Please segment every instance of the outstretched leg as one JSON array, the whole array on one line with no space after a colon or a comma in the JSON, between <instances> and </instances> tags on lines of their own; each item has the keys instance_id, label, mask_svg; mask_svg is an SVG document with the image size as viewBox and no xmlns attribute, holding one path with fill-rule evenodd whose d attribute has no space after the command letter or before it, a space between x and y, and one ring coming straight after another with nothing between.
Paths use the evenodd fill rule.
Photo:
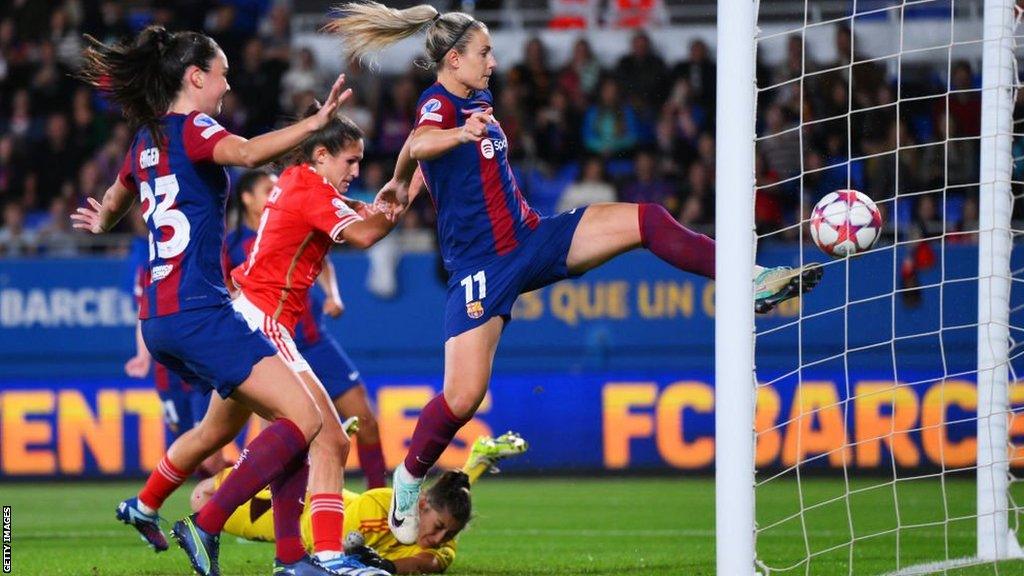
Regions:
<instances>
[{"instance_id":1,"label":"outstretched leg","mask_svg":"<svg viewBox=\"0 0 1024 576\"><path fill-rule=\"evenodd\" d=\"M714 279L715 258L714 241L707 236L693 232L677 222L663 206L653 204L601 203L587 207L575 232L566 262L571 273L580 274L600 265L618 255L640 247L646 248L663 260L679 269Z\"/></svg>"},{"instance_id":2,"label":"outstretched leg","mask_svg":"<svg viewBox=\"0 0 1024 576\"><path fill-rule=\"evenodd\" d=\"M677 222L664 207L654 204L603 203L589 206L583 215L573 237L566 263L570 273L580 274L602 264L615 256L642 246L666 262L679 269L711 279L715 278L715 242L711 238L688 229ZM757 266L754 271L755 295L755 312L766 313L780 303L810 290L817 285L822 276L822 269L815 263L794 270L787 267L764 268Z\"/></svg>"}]
</instances>

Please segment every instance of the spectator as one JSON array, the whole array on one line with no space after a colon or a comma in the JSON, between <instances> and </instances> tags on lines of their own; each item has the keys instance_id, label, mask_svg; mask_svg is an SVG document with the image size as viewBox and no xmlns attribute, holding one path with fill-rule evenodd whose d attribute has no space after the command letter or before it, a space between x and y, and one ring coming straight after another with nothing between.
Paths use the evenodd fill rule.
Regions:
<instances>
[{"instance_id":1,"label":"spectator","mask_svg":"<svg viewBox=\"0 0 1024 576\"><path fill-rule=\"evenodd\" d=\"M880 62L874 60L870 61L854 49L852 32L849 26L845 24L840 24L836 26L835 46L838 59L826 65L828 69L836 69L821 80L827 83L843 79L849 79L850 89L855 96L860 93L869 94L878 86L885 83L885 72ZM822 91L828 90L828 84L821 86Z\"/></svg>"},{"instance_id":2,"label":"spectator","mask_svg":"<svg viewBox=\"0 0 1024 576\"><path fill-rule=\"evenodd\" d=\"M525 45L523 62L513 68L509 76L519 76L518 84L522 89L520 101L527 110L536 110L540 108L547 102L555 84L554 76L549 68L547 51L542 41L536 37L532 37Z\"/></svg>"},{"instance_id":3,"label":"spectator","mask_svg":"<svg viewBox=\"0 0 1024 576\"><path fill-rule=\"evenodd\" d=\"M293 115L300 116L304 110L297 110L293 98L297 93L306 92L320 93L324 84L323 77L318 68L313 52L308 48L303 48L298 51L296 61L281 79L281 105L283 109L290 111Z\"/></svg>"},{"instance_id":4,"label":"spectator","mask_svg":"<svg viewBox=\"0 0 1024 576\"><path fill-rule=\"evenodd\" d=\"M789 179L800 172L801 143L798 129L787 127L782 107L776 104L768 108L765 118L766 125L757 144L758 152L763 154L769 168L778 174L780 179Z\"/></svg>"},{"instance_id":5,"label":"spectator","mask_svg":"<svg viewBox=\"0 0 1024 576\"><path fill-rule=\"evenodd\" d=\"M3 215L3 227L0 227L0 255L7 257L29 256L35 254L37 250L37 239L35 233L24 228L24 210L18 202L9 202L4 206Z\"/></svg>"},{"instance_id":6,"label":"spectator","mask_svg":"<svg viewBox=\"0 0 1024 576\"><path fill-rule=\"evenodd\" d=\"M36 241L42 252L51 257L72 257L78 254L78 242L71 224L67 198L60 196L52 200L49 209L47 222L39 229Z\"/></svg>"},{"instance_id":7,"label":"spectator","mask_svg":"<svg viewBox=\"0 0 1024 576\"><path fill-rule=\"evenodd\" d=\"M348 100L342 105L341 109L342 113L349 117L363 132L365 142L372 142L375 135L374 115L371 109L365 105L359 92L353 91Z\"/></svg>"},{"instance_id":8,"label":"spectator","mask_svg":"<svg viewBox=\"0 0 1024 576\"><path fill-rule=\"evenodd\" d=\"M100 170L95 160L90 160L83 163L78 171L77 184L77 189L71 197L74 205L84 201L88 198L101 199L110 181L100 180Z\"/></svg>"},{"instance_id":9,"label":"spectator","mask_svg":"<svg viewBox=\"0 0 1024 576\"><path fill-rule=\"evenodd\" d=\"M591 106L586 115L583 126L584 144L589 152L607 157L628 154L636 147L639 137L639 128L636 113L632 106L621 102L619 86L613 77L607 77L600 83L598 103Z\"/></svg>"},{"instance_id":10,"label":"spectator","mask_svg":"<svg viewBox=\"0 0 1024 576\"><path fill-rule=\"evenodd\" d=\"M230 69L230 85L248 111L248 130L241 135L252 136L267 131L275 125L281 113L278 99L272 96L280 92L285 66L276 61L268 61L264 59L262 45L259 39L254 38L245 43L241 67ZM300 116L304 110L292 111L294 115Z\"/></svg>"},{"instance_id":11,"label":"spectator","mask_svg":"<svg viewBox=\"0 0 1024 576\"><path fill-rule=\"evenodd\" d=\"M949 113L955 122L956 130L950 134L954 137L971 137L980 135L981 109L981 94L975 88L970 64L964 61L960 61L953 65L950 81L950 92L948 106Z\"/></svg>"},{"instance_id":12,"label":"spectator","mask_svg":"<svg viewBox=\"0 0 1024 576\"><path fill-rule=\"evenodd\" d=\"M6 121L0 117L0 128L5 133L13 136L22 143L37 140L41 135L41 128L38 121L31 115L31 107L29 94L27 90L22 88L15 91L13 95L11 113Z\"/></svg>"},{"instance_id":13,"label":"spectator","mask_svg":"<svg viewBox=\"0 0 1024 576\"><path fill-rule=\"evenodd\" d=\"M33 108L41 113L55 112L62 109L67 103L67 97L72 88L70 82L70 69L58 62L54 44L48 41L43 41L39 47L39 64L31 82L31 88Z\"/></svg>"},{"instance_id":14,"label":"spectator","mask_svg":"<svg viewBox=\"0 0 1024 576\"><path fill-rule=\"evenodd\" d=\"M633 203L654 203L663 205L672 212L677 211L678 205L674 188L662 178L654 155L648 151L640 151L635 158L635 178L623 188L620 197L622 201Z\"/></svg>"},{"instance_id":15,"label":"spectator","mask_svg":"<svg viewBox=\"0 0 1024 576\"><path fill-rule=\"evenodd\" d=\"M417 96L416 87L410 77L406 76L392 84L384 103L378 108L379 112L377 121L375 154L393 157L399 153L404 144L415 118L415 108Z\"/></svg>"},{"instance_id":16,"label":"spectator","mask_svg":"<svg viewBox=\"0 0 1024 576\"><path fill-rule=\"evenodd\" d=\"M24 167L17 153L13 136L6 134L0 134L0 203L11 201L23 175Z\"/></svg>"},{"instance_id":17,"label":"spectator","mask_svg":"<svg viewBox=\"0 0 1024 576\"><path fill-rule=\"evenodd\" d=\"M663 59L652 50L650 37L642 30L635 33L631 41L631 51L620 59L616 68L616 72L621 86L625 87L630 96L629 100L638 110L657 110L664 99L665 87L668 81L668 72Z\"/></svg>"},{"instance_id":18,"label":"spectator","mask_svg":"<svg viewBox=\"0 0 1024 576\"><path fill-rule=\"evenodd\" d=\"M701 38L692 41L689 47L688 60L678 63L674 68L671 76L677 82L684 81L688 87L689 95L694 103L700 105L706 113L713 117L716 91L716 65L710 60L708 46Z\"/></svg>"},{"instance_id":19,"label":"spectator","mask_svg":"<svg viewBox=\"0 0 1024 576\"><path fill-rule=\"evenodd\" d=\"M238 93L232 90L226 93L223 98L221 110L218 116L218 122L228 131L235 134L244 133L248 130L249 118L248 110L242 102Z\"/></svg>"},{"instance_id":20,"label":"spectator","mask_svg":"<svg viewBox=\"0 0 1024 576\"><path fill-rule=\"evenodd\" d=\"M560 165L572 162L579 153L580 145L581 120L579 114L570 103L569 97L562 91L555 91L551 96L547 104L537 114L534 129L537 156L540 160L551 164Z\"/></svg>"},{"instance_id":21,"label":"spectator","mask_svg":"<svg viewBox=\"0 0 1024 576\"><path fill-rule=\"evenodd\" d=\"M288 7L283 4L275 4L268 13L265 19L261 22L259 30L259 37L264 47L265 53L268 60L276 60L288 64L291 60L291 43L292 45L290 15Z\"/></svg>"},{"instance_id":22,"label":"spectator","mask_svg":"<svg viewBox=\"0 0 1024 576\"><path fill-rule=\"evenodd\" d=\"M584 163L578 181L570 185L561 195L557 204L556 212L560 213L576 208L600 202L611 202L616 201L616 193L614 187L608 182L605 174L603 161L597 157L589 157Z\"/></svg>"},{"instance_id":23,"label":"spectator","mask_svg":"<svg viewBox=\"0 0 1024 576\"><path fill-rule=\"evenodd\" d=\"M54 49L56 54L56 58L65 69L77 69L81 58L82 42L81 36L69 20L68 14L65 9L56 9L50 16L50 33L49 42Z\"/></svg>"},{"instance_id":24,"label":"spectator","mask_svg":"<svg viewBox=\"0 0 1024 576\"><path fill-rule=\"evenodd\" d=\"M73 180L77 172L78 165L81 160L79 152L70 145L68 121L64 114L54 113L47 118L46 139L37 146L32 159L32 169L38 176L38 183L41 196L27 208L44 209L49 206L50 200L59 194L65 182Z\"/></svg>"},{"instance_id":25,"label":"spectator","mask_svg":"<svg viewBox=\"0 0 1024 576\"><path fill-rule=\"evenodd\" d=\"M104 42L113 42L130 34L131 30L127 23L124 13L124 9L121 2L113 0L104 0L100 6L99 18L95 23L95 27L88 30L90 34Z\"/></svg>"},{"instance_id":26,"label":"spectator","mask_svg":"<svg viewBox=\"0 0 1024 576\"><path fill-rule=\"evenodd\" d=\"M686 185L683 192L679 221L686 226L709 226L714 224L714 190L711 179L706 167L699 162L691 165L688 171Z\"/></svg>"},{"instance_id":27,"label":"spectator","mask_svg":"<svg viewBox=\"0 0 1024 576\"><path fill-rule=\"evenodd\" d=\"M601 68L595 57L588 41L584 38L580 38L575 43L570 61L559 75L559 85L561 90L566 92L572 105L581 113L586 110L588 100L595 91L601 76Z\"/></svg>"},{"instance_id":28,"label":"spectator","mask_svg":"<svg viewBox=\"0 0 1024 576\"><path fill-rule=\"evenodd\" d=\"M80 87L75 90L72 100L72 107L71 146L75 151L77 157L84 157L91 156L109 138L109 127L106 119L95 114L92 106L90 90L84 87Z\"/></svg>"},{"instance_id":29,"label":"spectator","mask_svg":"<svg viewBox=\"0 0 1024 576\"><path fill-rule=\"evenodd\" d=\"M502 111L501 126L508 142L508 153L510 160L516 161L528 156L535 156L536 148L532 134L526 130L524 114L519 104L522 99L518 97L518 90L508 87L500 93L497 106Z\"/></svg>"}]
</instances>

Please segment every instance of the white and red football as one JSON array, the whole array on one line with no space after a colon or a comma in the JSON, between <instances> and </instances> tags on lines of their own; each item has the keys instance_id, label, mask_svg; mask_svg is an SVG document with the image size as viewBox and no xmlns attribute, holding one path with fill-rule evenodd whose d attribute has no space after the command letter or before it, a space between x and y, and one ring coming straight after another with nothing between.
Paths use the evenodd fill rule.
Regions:
<instances>
[{"instance_id":1,"label":"white and red football","mask_svg":"<svg viewBox=\"0 0 1024 576\"><path fill-rule=\"evenodd\" d=\"M810 232L813 240L818 247L827 254L835 258L850 256L871 248L877 241L881 234L882 220L880 212L870 197L856 190L837 190L823 197L812 210L810 221Z\"/></svg>"}]
</instances>

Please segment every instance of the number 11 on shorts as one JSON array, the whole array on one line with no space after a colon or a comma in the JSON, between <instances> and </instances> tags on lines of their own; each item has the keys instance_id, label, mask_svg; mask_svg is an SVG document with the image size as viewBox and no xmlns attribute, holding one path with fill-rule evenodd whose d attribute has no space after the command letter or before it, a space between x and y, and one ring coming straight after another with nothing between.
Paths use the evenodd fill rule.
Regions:
<instances>
[{"instance_id":1,"label":"number 11 on shorts","mask_svg":"<svg viewBox=\"0 0 1024 576\"><path fill-rule=\"evenodd\" d=\"M474 274L469 275L462 279L460 283L465 288L465 300L467 304L475 300L483 300L486 296L486 280L485 271L481 270ZM474 299L474 280L477 286L477 297Z\"/></svg>"}]
</instances>

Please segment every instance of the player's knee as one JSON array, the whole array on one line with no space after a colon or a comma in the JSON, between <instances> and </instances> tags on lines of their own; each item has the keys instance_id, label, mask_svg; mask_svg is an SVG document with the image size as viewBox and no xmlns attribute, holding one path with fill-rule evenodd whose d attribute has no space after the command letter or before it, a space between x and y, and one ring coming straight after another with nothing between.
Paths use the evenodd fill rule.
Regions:
<instances>
[{"instance_id":1,"label":"player's knee","mask_svg":"<svg viewBox=\"0 0 1024 576\"><path fill-rule=\"evenodd\" d=\"M205 419L192 430L201 437L201 443L204 447L203 454L203 459L208 458L234 439L237 430L231 428L218 421L210 421Z\"/></svg>"},{"instance_id":2,"label":"player's knee","mask_svg":"<svg viewBox=\"0 0 1024 576\"><path fill-rule=\"evenodd\" d=\"M321 411L311 399L307 402L302 402L302 406L295 410L295 416L291 419L301 431L308 442L313 442L317 436L321 433L323 425L323 419Z\"/></svg>"},{"instance_id":3,"label":"player's knee","mask_svg":"<svg viewBox=\"0 0 1024 576\"><path fill-rule=\"evenodd\" d=\"M462 391L454 393L450 396L446 393L445 398L449 408L454 416L461 419L467 419L473 416L485 397L486 389L479 392L471 391Z\"/></svg>"},{"instance_id":4,"label":"player's knee","mask_svg":"<svg viewBox=\"0 0 1024 576\"><path fill-rule=\"evenodd\" d=\"M311 451L315 452L317 458L327 459L340 465L346 461L350 448L350 441L340 425L327 425L323 427L311 445Z\"/></svg>"}]
</instances>

